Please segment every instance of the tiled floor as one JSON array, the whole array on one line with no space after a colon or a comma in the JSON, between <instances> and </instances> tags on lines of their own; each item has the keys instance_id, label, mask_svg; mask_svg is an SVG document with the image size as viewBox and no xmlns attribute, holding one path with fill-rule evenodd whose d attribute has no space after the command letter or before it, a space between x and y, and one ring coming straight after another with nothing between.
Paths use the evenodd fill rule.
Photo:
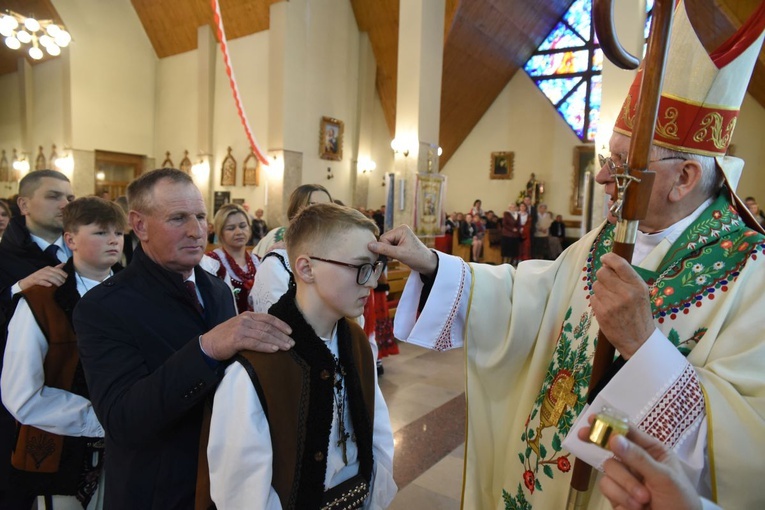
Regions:
<instances>
[{"instance_id":1,"label":"tiled floor","mask_svg":"<svg viewBox=\"0 0 765 510\"><path fill-rule=\"evenodd\" d=\"M462 483L465 416L464 399L464 361L462 348L442 353L430 351L405 343L399 343L401 354L384 359L385 374L380 378L380 385L389 408L395 441L394 476L400 490L389 509L396 510L427 509L432 510L454 510L460 508Z\"/></svg>"}]
</instances>

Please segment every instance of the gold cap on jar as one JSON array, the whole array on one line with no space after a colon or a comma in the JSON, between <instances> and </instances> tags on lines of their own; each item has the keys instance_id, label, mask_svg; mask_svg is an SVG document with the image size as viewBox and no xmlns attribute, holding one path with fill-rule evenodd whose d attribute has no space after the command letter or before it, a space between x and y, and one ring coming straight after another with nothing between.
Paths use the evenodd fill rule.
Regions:
<instances>
[{"instance_id":1,"label":"gold cap on jar","mask_svg":"<svg viewBox=\"0 0 765 510\"><path fill-rule=\"evenodd\" d=\"M605 406L600 412L596 414L590 430L589 441L603 448L610 450L608 443L610 439L613 435L626 435L629 429L629 422L626 416L615 410Z\"/></svg>"}]
</instances>

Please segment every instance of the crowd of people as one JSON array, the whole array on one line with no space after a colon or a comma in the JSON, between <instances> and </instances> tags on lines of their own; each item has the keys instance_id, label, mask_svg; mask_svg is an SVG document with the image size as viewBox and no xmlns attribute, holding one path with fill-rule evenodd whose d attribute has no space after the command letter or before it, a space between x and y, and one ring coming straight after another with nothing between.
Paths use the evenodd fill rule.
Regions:
<instances>
[{"instance_id":1,"label":"crowd of people","mask_svg":"<svg viewBox=\"0 0 765 510\"><path fill-rule=\"evenodd\" d=\"M378 386L374 355L396 348L386 308L383 315L371 296L383 289L385 263L366 248L381 233L375 221L356 210L333 204L328 191L319 185L302 185L291 196L288 226L265 233L239 204L222 205L212 220L217 246L208 252L206 204L189 176L180 170L162 169L144 174L129 185L126 201L91 196L75 199L68 177L56 170L31 171L19 182L18 213L0 204L0 295L5 344L0 385L3 403L0 508L29 510L36 501L39 509L184 508L215 503L220 508L345 507L338 502L365 502L367 508L386 508L397 491L392 475L393 441L387 407ZM258 229L269 245L263 264L246 246ZM268 302L252 291L257 280ZM281 256L283 272L270 263ZM242 441L232 441L232 425ZM263 455L252 455L247 442ZM127 260L124 246L133 247Z\"/></svg>"},{"instance_id":2,"label":"crowd of people","mask_svg":"<svg viewBox=\"0 0 765 510\"><path fill-rule=\"evenodd\" d=\"M562 252L565 244L566 232L562 216L550 213L545 203L533 204L530 196L525 196L521 202L510 202L501 217L492 210L483 211L481 199L476 200L468 213L454 212L445 219L445 235L450 236L456 234L459 244L470 246L470 261L477 262L483 260L484 251L487 243L499 241L501 252L502 262L516 266L521 261L533 259L555 260Z\"/></svg>"}]
</instances>

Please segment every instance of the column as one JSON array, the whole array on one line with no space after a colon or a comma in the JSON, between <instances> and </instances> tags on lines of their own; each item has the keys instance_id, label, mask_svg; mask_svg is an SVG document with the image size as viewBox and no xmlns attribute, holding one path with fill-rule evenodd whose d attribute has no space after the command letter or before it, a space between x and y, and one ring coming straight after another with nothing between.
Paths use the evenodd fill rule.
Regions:
<instances>
[{"instance_id":1,"label":"column","mask_svg":"<svg viewBox=\"0 0 765 510\"><path fill-rule=\"evenodd\" d=\"M394 205L394 225L413 224L416 175L420 173L438 173L438 146L443 50L443 39L445 4L444 0L408 0L400 2L396 121L395 137L393 146L396 153L394 161L396 194Z\"/></svg>"}]
</instances>

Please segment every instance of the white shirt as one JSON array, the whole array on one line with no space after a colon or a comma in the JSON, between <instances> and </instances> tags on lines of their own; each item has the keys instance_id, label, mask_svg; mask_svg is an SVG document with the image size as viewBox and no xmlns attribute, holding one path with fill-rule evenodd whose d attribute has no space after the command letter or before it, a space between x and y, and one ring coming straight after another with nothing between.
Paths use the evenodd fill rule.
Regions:
<instances>
[{"instance_id":1,"label":"white shirt","mask_svg":"<svg viewBox=\"0 0 765 510\"><path fill-rule=\"evenodd\" d=\"M255 508L262 510L280 510L282 506L277 494L271 485L273 460L269 425L255 389L244 367L236 362L229 366L215 394L208 446L211 495L218 508L224 509ZM373 441L374 466L370 494L362 508L375 510L387 508L397 491L393 476L393 437L388 410L375 376L375 399ZM333 487L355 475L359 469L358 451L354 441L347 440L348 466L343 462L341 449L337 444L339 422L334 404L324 485L325 489ZM334 356L338 355L337 335L336 331L331 339L323 339ZM344 417L346 430L353 431L348 407Z\"/></svg>"},{"instance_id":2,"label":"white shirt","mask_svg":"<svg viewBox=\"0 0 765 510\"><path fill-rule=\"evenodd\" d=\"M104 437L104 431L96 416L91 403L88 399L65 390L44 386L45 376L43 366L48 350L48 343L35 318L26 300L21 298L8 326L8 338L4 358L4 364L0 381L3 403L11 414L20 422L54 434L69 436ZM77 291L81 296L100 283L76 274Z\"/></svg>"}]
</instances>

